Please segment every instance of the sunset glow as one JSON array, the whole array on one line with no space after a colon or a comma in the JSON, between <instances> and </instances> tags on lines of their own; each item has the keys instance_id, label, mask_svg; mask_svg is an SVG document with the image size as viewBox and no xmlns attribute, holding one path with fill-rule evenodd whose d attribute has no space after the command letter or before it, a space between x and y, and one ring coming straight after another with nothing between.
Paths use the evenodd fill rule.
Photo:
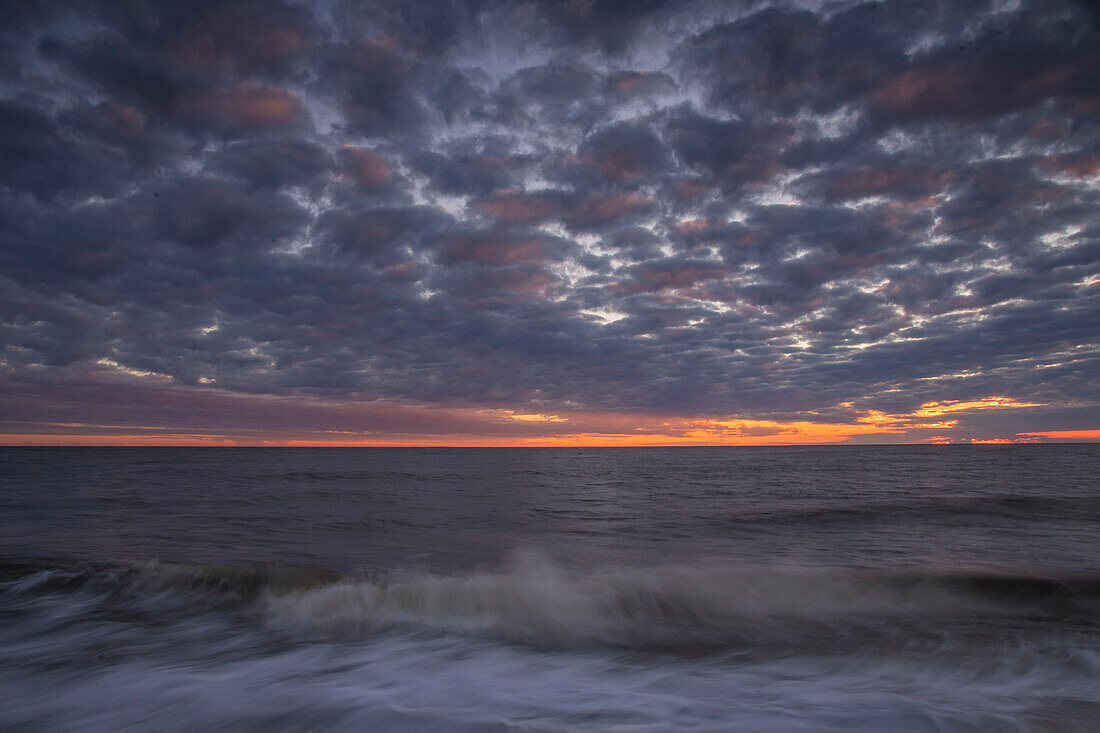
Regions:
<instances>
[{"instance_id":1,"label":"sunset glow","mask_svg":"<svg viewBox=\"0 0 1100 733\"><path fill-rule=\"evenodd\" d=\"M890 415L874 410L846 422L822 422L810 420L708 419L579 411L562 415L515 413L511 411L393 404L363 406L281 399L273 406L284 414L309 414L309 420L344 425L344 429L281 432L260 427L222 433L214 430L186 431L165 427L65 423L39 424L39 431L8 436L9 445L166 445L189 446L276 445L310 447L339 446L516 446L520 447L770 445L828 444L858 442L994 443L1100 439L1100 431L1021 433L1013 438L955 439L944 435L926 436L925 431L950 429L959 425L959 419L928 424L915 421L921 417L949 412L961 416L985 411L1030 408L1039 406L1005 397L989 397L967 402L927 403L910 415ZM395 425L387 430L355 430L347 423L363 412L367 422L382 421ZM239 410L255 409L263 400L236 401ZM516 433L516 424L522 425L524 432ZM402 423L415 428L411 433Z\"/></svg>"},{"instance_id":2,"label":"sunset glow","mask_svg":"<svg viewBox=\"0 0 1100 733\"><path fill-rule=\"evenodd\" d=\"M0 28L0 126L5 154L0 177L0 444L342 445L775 445L851 443L959 443L1100 440L1100 292L1096 18L1085 4L1056 0L918 10L917 5L848 1L713 3L693 2L339 3L228 0L212 3L140 3L122 13L100 4L16 3Z\"/></svg>"}]
</instances>

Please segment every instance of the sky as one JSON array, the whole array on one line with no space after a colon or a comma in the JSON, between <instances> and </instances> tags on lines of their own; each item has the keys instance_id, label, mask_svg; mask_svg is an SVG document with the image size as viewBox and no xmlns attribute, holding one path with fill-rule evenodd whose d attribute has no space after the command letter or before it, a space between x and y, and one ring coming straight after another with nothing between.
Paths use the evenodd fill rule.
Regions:
<instances>
[{"instance_id":1,"label":"sky","mask_svg":"<svg viewBox=\"0 0 1100 733\"><path fill-rule=\"evenodd\" d=\"M444 2L226 0L182 3L71 1L10 3L0 24L0 444L359 445L658 445L1100 441L1100 11L1093 3L1052 0L977 2L627 2L607 0Z\"/></svg>"}]
</instances>

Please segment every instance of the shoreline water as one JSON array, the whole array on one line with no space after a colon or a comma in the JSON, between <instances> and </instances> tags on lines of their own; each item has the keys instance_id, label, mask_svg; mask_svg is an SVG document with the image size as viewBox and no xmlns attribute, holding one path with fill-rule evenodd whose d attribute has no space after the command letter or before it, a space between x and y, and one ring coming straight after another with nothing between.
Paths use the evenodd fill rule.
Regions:
<instances>
[{"instance_id":1,"label":"shoreline water","mask_svg":"<svg viewBox=\"0 0 1100 733\"><path fill-rule=\"evenodd\" d=\"M417 730L1092 731L1100 721L1100 567L1094 554L1100 511L1095 485L1100 453L1095 447L1065 446L1037 450L923 452L904 449L635 451L195 451L0 451L7 488L0 499L0 698L0 727L35 730Z\"/></svg>"}]
</instances>

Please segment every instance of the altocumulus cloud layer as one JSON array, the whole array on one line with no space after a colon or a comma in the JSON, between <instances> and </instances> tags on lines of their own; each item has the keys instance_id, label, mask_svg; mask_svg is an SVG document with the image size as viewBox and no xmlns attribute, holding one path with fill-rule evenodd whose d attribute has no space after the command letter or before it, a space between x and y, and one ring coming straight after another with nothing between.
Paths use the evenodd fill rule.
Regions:
<instances>
[{"instance_id":1,"label":"altocumulus cloud layer","mask_svg":"<svg viewBox=\"0 0 1100 733\"><path fill-rule=\"evenodd\" d=\"M290 437L543 436L574 433L687 435L705 425L727 437L788 434L834 423L881 440L1100 429L1100 17L1090 4L1054 1L928 2L314 2L88 2L15 3L0 22L1 416L11 435L121 433Z\"/></svg>"}]
</instances>

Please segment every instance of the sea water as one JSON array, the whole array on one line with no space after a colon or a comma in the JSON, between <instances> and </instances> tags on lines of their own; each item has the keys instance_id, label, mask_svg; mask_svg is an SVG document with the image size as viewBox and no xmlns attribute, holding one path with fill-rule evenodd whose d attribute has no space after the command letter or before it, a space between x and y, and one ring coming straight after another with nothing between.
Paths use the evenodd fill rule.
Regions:
<instances>
[{"instance_id":1,"label":"sea water","mask_svg":"<svg viewBox=\"0 0 1100 733\"><path fill-rule=\"evenodd\" d=\"M0 449L0 730L177 730L1096 731L1100 722L1100 445L615 449Z\"/></svg>"}]
</instances>

